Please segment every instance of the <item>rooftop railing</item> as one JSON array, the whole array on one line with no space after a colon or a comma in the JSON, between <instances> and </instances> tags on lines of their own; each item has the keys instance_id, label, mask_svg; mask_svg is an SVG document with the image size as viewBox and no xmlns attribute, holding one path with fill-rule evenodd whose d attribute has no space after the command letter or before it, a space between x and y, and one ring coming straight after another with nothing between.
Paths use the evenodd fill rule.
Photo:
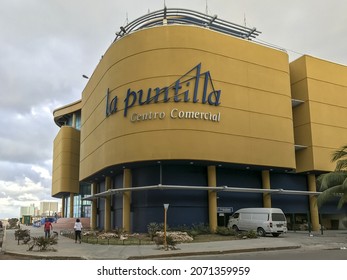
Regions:
<instances>
[{"instance_id":1,"label":"rooftop railing","mask_svg":"<svg viewBox=\"0 0 347 280\"><path fill-rule=\"evenodd\" d=\"M217 15L212 16L191 10L184 9L170 8L164 8L164 9L149 13L129 23L125 26L120 26L120 31L116 33L115 41L127 34L133 31L152 27L156 26L173 24L192 25L203 27L229 35L250 40L262 33L254 28L250 28L223 20L218 18Z\"/></svg>"}]
</instances>

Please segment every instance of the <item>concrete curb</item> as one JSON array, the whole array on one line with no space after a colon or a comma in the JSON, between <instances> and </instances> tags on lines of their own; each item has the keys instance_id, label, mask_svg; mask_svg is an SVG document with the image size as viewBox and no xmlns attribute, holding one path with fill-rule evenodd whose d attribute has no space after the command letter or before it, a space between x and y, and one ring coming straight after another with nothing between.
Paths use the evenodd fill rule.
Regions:
<instances>
[{"instance_id":1,"label":"concrete curb","mask_svg":"<svg viewBox=\"0 0 347 280\"><path fill-rule=\"evenodd\" d=\"M34 260L87 260L87 258L79 257L74 257L68 256L70 257L58 256L50 256L44 255L40 256L36 255L26 254L17 253L4 251L3 254L4 254L15 257L23 257Z\"/></svg>"},{"instance_id":2,"label":"concrete curb","mask_svg":"<svg viewBox=\"0 0 347 280\"><path fill-rule=\"evenodd\" d=\"M190 252L180 252L162 255L157 254L142 256L131 256L127 258L127 260L131 260L152 259L158 258L179 257L193 256L204 255L219 255L223 254L242 253L251 252L268 251L283 250L296 249L301 248L300 244L295 246L285 246L281 247L265 248L256 248L244 249L224 250L212 251Z\"/></svg>"},{"instance_id":3,"label":"concrete curb","mask_svg":"<svg viewBox=\"0 0 347 280\"><path fill-rule=\"evenodd\" d=\"M237 253L257 252L264 251L288 250L302 248L299 244L295 246L287 246L267 248L263 247L259 248L241 249L223 250L224 251L219 250L211 251L189 252L178 252L167 254L158 254L139 256L130 256L125 260L135 260L156 259L161 258L161 259L173 257L185 257L189 256L210 255L217 255ZM24 254L9 252L2 252L12 256L26 257L30 256L30 258L38 260L93 260L93 258L83 257L84 256L79 257L75 257L67 256L68 257L60 256L56 256L40 255L42 256Z\"/></svg>"}]
</instances>

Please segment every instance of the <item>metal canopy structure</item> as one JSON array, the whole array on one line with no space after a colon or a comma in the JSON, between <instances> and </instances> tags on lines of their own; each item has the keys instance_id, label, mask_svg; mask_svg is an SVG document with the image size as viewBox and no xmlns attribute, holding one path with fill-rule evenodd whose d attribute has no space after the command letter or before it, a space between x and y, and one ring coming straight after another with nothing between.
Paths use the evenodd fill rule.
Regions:
<instances>
[{"instance_id":1,"label":"metal canopy structure","mask_svg":"<svg viewBox=\"0 0 347 280\"><path fill-rule=\"evenodd\" d=\"M116 33L116 37L114 41L133 31L163 25L177 24L186 25L193 25L210 29L215 31L245 39L250 40L262 33L254 28L248 28L248 27L232 23L218 18L217 15L212 16L198 12L186 9L168 8L165 7L164 9L149 13L131 22L125 26L120 27L120 31Z\"/></svg>"},{"instance_id":2,"label":"metal canopy structure","mask_svg":"<svg viewBox=\"0 0 347 280\"><path fill-rule=\"evenodd\" d=\"M184 190L207 191L226 192L259 193L277 194L292 195L311 195L316 196L320 194L321 192L302 191L281 189L268 189L250 188L246 188L223 186L212 187L204 186L191 186L169 185L165 185L157 184L159 185L144 186L129 188L122 188L110 189L106 191L83 198L83 200L93 200L99 198L104 198L108 196L113 195L120 194L124 192L128 192L154 190Z\"/></svg>"}]
</instances>

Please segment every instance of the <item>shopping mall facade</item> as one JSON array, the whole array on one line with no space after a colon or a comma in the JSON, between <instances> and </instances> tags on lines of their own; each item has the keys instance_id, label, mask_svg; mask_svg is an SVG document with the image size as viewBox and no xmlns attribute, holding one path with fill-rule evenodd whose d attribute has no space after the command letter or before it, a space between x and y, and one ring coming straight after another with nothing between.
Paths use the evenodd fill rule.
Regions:
<instances>
[{"instance_id":1,"label":"shopping mall facade","mask_svg":"<svg viewBox=\"0 0 347 280\"><path fill-rule=\"evenodd\" d=\"M219 225L225 225L230 214L242 207L279 207L285 212L290 228L311 224L313 230L318 230L321 223L327 228L342 228L346 226L347 207L336 209L336 203L332 202L318 209L316 202L316 179L318 175L333 170L335 166L331 161L331 153L347 143L347 66L305 55L290 63L286 51L255 42L260 32L203 14L187 10L165 9L144 16L121 28L114 41L104 54L87 83L80 100L54 110L54 121L61 128L54 141L52 196L62 199L64 217L91 217L91 227L109 231L116 228L122 228L130 232L144 232L150 222L163 223L165 204L169 204L167 219L169 226L208 224L213 231Z\"/></svg>"}]
</instances>

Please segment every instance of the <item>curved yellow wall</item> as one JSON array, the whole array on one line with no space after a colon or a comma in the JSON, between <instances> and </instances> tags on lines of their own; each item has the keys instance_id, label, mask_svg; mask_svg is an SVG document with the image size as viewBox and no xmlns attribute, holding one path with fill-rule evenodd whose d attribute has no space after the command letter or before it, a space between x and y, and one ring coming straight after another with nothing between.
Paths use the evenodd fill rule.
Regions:
<instances>
[{"instance_id":1,"label":"curved yellow wall","mask_svg":"<svg viewBox=\"0 0 347 280\"><path fill-rule=\"evenodd\" d=\"M82 94L82 110L80 178L82 180L108 166L129 162L163 159L208 160L290 168L295 168L294 143L288 58L286 53L244 40L218 33L205 28L189 26L163 26L139 31L125 36L111 45L94 72ZM124 100L129 89L136 92L142 89L147 95L147 90L170 85L201 62L201 74L209 70L215 90L220 90L220 106L214 106L200 103L203 97L199 96L199 102L193 104L192 99L193 85L189 86L190 91L189 102L174 102L172 97L169 102L152 103L130 108L124 118ZM173 109L182 111L210 113L219 117L217 121L198 119L180 119L169 117ZM135 114L145 114L151 112L165 113L165 118L131 122ZM106 117L106 92L109 88L109 101L118 96L117 112ZM203 79L200 80L199 95L203 86ZM194 77L194 71L188 75ZM208 93L212 90L210 84Z\"/></svg>"},{"instance_id":2,"label":"curved yellow wall","mask_svg":"<svg viewBox=\"0 0 347 280\"><path fill-rule=\"evenodd\" d=\"M68 126L63 126L60 130L54 141L53 160L52 196L60 197L59 193L68 192L75 193L79 193L79 169L80 131Z\"/></svg>"},{"instance_id":3,"label":"curved yellow wall","mask_svg":"<svg viewBox=\"0 0 347 280\"><path fill-rule=\"evenodd\" d=\"M298 144L307 146L307 148L297 152L297 172L312 171L312 170L325 171L333 171L336 164L331 162L331 154L336 150L347 143L347 125L346 121L347 111L347 67L345 66L308 56L304 56L291 63L291 78L293 98L300 99L306 102L293 109L294 120L295 142Z\"/></svg>"}]
</instances>

